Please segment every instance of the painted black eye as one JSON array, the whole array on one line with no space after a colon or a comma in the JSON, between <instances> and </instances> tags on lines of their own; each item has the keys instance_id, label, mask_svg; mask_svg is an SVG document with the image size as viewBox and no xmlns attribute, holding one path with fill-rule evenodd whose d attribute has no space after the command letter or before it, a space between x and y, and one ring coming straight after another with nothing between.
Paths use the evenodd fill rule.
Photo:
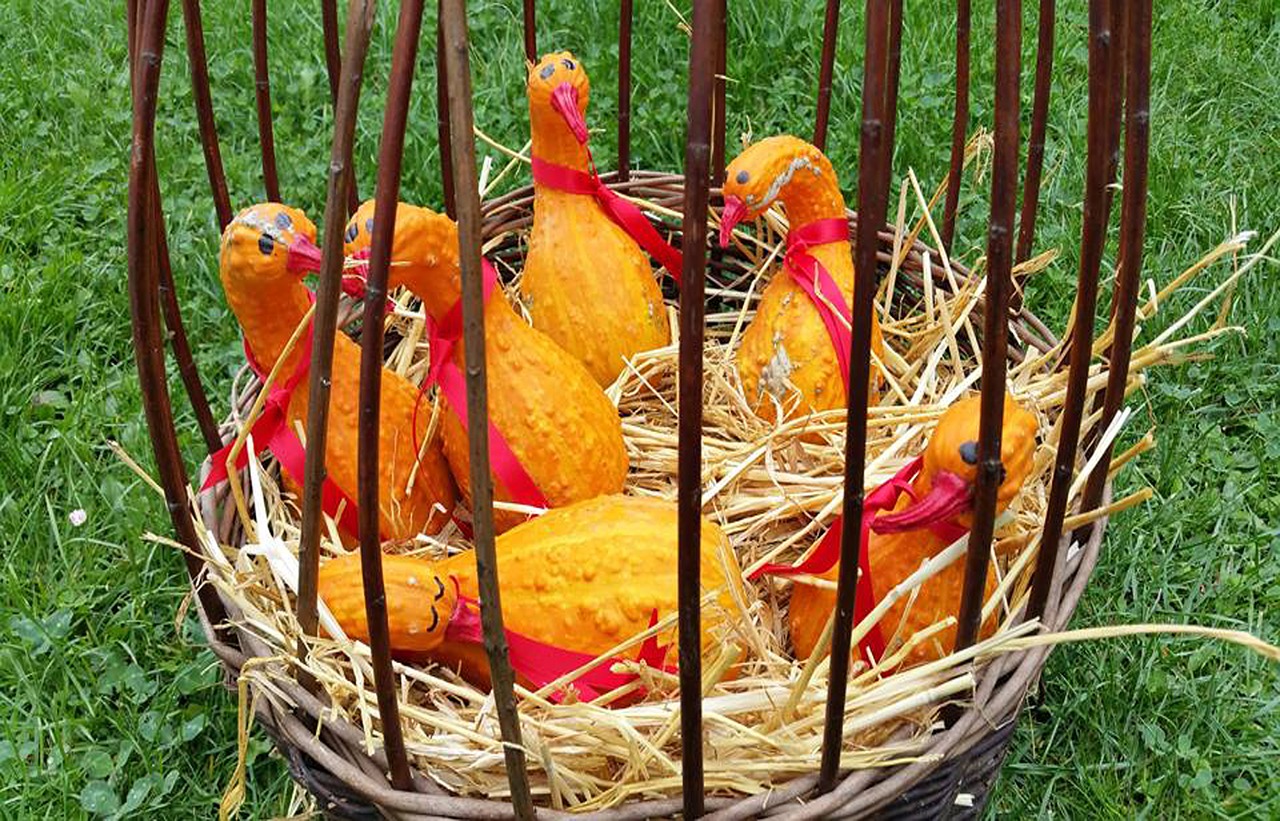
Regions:
<instances>
[{"instance_id":1,"label":"painted black eye","mask_svg":"<svg viewBox=\"0 0 1280 821\"><path fill-rule=\"evenodd\" d=\"M293 224L289 215L285 212L281 212L276 215L274 222L276 226L285 230L291 229Z\"/></svg>"},{"instance_id":2,"label":"painted black eye","mask_svg":"<svg viewBox=\"0 0 1280 821\"><path fill-rule=\"evenodd\" d=\"M428 628L428 632L434 632L437 628L439 624L439 616L433 605L431 608L432 622Z\"/></svg>"},{"instance_id":3,"label":"painted black eye","mask_svg":"<svg viewBox=\"0 0 1280 821\"><path fill-rule=\"evenodd\" d=\"M540 78L545 80L550 78L556 72L556 67L554 63L544 66L539 73Z\"/></svg>"},{"instance_id":4,"label":"painted black eye","mask_svg":"<svg viewBox=\"0 0 1280 821\"><path fill-rule=\"evenodd\" d=\"M274 249L274 241L272 237L266 234L260 234L258 241L258 246L260 251L263 255L270 256Z\"/></svg>"},{"instance_id":5,"label":"painted black eye","mask_svg":"<svg viewBox=\"0 0 1280 821\"><path fill-rule=\"evenodd\" d=\"M368 218L365 223L365 227L369 234L372 234L373 230L374 222L373 218Z\"/></svg>"},{"instance_id":6,"label":"painted black eye","mask_svg":"<svg viewBox=\"0 0 1280 821\"><path fill-rule=\"evenodd\" d=\"M967 464L972 465L976 465L978 460L978 445L976 441L969 440L963 443L959 446L959 453L963 461Z\"/></svg>"},{"instance_id":7,"label":"painted black eye","mask_svg":"<svg viewBox=\"0 0 1280 821\"><path fill-rule=\"evenodd\" d=\"M357 237L359 232L359 228L357 224L353 222L348 227L344 236L345 241L349 243L354 242Z\"/></svg>"},{"instance_id":8,"label":"painted black eye","mask_svg":"<svg viewBox=\"0 0 1280 821\"><path fill-rule=\"evenodd\" d=\"M737 183L742 184L746 184L749 179L749 173L745 170L741 170L743 171L739 171L735 178Z\"/></svg>"},{"instance_id":9,"label":"painted black eye","mask_svg":"<svg viewBox=\"0 0 1280 821\"><path fill-rule=\"evenodd\" d=\"M438 591L434 598L436 600L440 600L445 594L445 587L443 582L438 575L435 579L438 586Z\"/></svg>"},{"instance_id":10,"label":"painted black eye","mask_svg":"<svg viewBox=\"0 0 1280 821\"><path fill-rule=\"evenodd\" d=\"M562 65L567 69L571 71L575 69L575 64L573 60L567 59L562 60Z\"/></svg>"}]
</instances>

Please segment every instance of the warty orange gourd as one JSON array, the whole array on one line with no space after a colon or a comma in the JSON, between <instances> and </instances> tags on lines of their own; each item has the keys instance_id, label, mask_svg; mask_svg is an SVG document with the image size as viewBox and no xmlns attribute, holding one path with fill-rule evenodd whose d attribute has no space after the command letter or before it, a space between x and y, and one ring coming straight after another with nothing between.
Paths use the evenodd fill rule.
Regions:
<instances>
[{"instance_id":1,"label":"warty orange gourd","mask_svg":"<svg viewBox=\"0 0 1280 821\"><path fill-rule=\"evenodd\" d=\"M660 619L677 610L677 511L672 503L647 498L612 495L554 509L501 535L495 542L505 629L546 644L596 657L649 627L655 611ZM483 647L474 641L459 642L449 636L450 619L456 604L453 580L462 596L478 598L474 552L466 551L440 561L400 556L385 556L383 565L392 653L409 660L428 658L460 670L464 677L482 687L489 686L488 664ZM701 627L703 652L718 646L746 595L736 557L720 527L704 519L701 526L701 585L704 592L721 589L713 607L704 607ZM328 561L319 572L319 594L344 630L352 637L368 641L358 551ZM657 636L659 644L668 648L666 663L675 665L677 640L675 627Z\"/></svg>"},{"instance_id":2,"label":"warty orange gourd","mask_svg":"<svg viewBox=\"0 0 1280 821\"><path fill-rule=\"evenodd\" d=\"M263 368L269 371L284 352L287 342L310 308L311 296L302 276L319 268L319 252L315 245L316 227L300 210L269 202L242 210L225 230L220 247L220 275L227 300L241 327L248 347ZM381 385L379 527L386 539L404 539L441 530L451 515L456 499L453 480L436 437L426 442L412 489L405 491L417 459L412 431L417 391L405 378L384 369ZM330 479L352 500L357 488L357 430L360 347L341 332L335 338L325 464ZM305 380L291 395L285 421L290 427L305 426L309 397ZM294 372L305 353L305 345L295 345L280 370L279 383ZM422 419L417 433L420 440L426 437L426 420Z\"/></svg>"},{"instance_id":3,"label":"warty orange gourd","mask_svg":"<svg viewBox=\"0 0 1280 821\"><path fill-rule=\"evenodd\" d=\"M648 255L609 217L592 195L554 189L535 180L532 229L520 287L533 325L582 362L600 385L609 386L623 369L624 361L637 353L665 346L670 340L665 306ZM583 173L590 171L585 114L589 98L589 80L580 63L567 51L547 55L529 70L527 87L534 158Z\"/></svg>"},{"instance_id":4,"label":"warty orange gourd","mask_svg":"<svg viewBox=\"0 0 1280 821\"><path fill-rule=\"evenodd\" d=\"M912 484L915 500L904 493L892 513L882 514L872 521L868 542L868 561L876 602L920 567L921 563L947 547L955 539L934 532L940 524L962 533L972 527L972 491L976 476L980 396L974 395L956 402L943 414L925 450L922 469ZM895 632L904 640L927 627L958 613L964 576L964 561L954 562L921 585L912 603L906 597L892 604L878 623L886 642ZM1004 477L997 492L997 514L1003 511L1020 491L1032 467L1036 442L1037 418L1005 394L1001 455ZM792 641L799 658L810 656L835 606L835 587L821 587L796 579L788 612ZM912 666L950 654L955 638L954 625L939 632L909 651L902 666ZM995 613L982 624L980 635L985 638L995 630ZM996 587L994 569L989 570L984 589L988 597ZM839 565L821 576L828 581L836 581Z\"/></svg>"},{"instance_id":5,"label":"warty orange gourd","mask_svg":"<svg viewBox=\"0 0 1280 821\"><path fill-rule=\"evenodd\" d=\"M781 406L784 421L816 411L846 407L847 397L839 359L817 306L791 276L779 269L762 292L754 317L743 333L735 359L747 402L763 420L776 421ZM725 207L722 219L721 244L726 246L732 228L745 219L755 219L776 202L782 203L791 231L824 220L846 220L847 214L835 171L825 154L800 138L784 135L767 138L748 147L727 166L724 188ZM843 239L809 247L809 252L829 273L844 299L846 311L851 304L855 276L849 241ZM884 358L881 330L873 312L871 346L877 360ZM878 371L873 358L871 374L871 402L875 401Z\"/></svg>"},{"instance_id":6,"label":"warty orange gourd","mask_svg":"<svg viewBox=\"0 0 1280 821\"><path fill-rule=\"evenodd\" d=\"M622 490L629 464L616 408L579 362L518 316L508 303L500 286L488 298L485 311L486 358L490 419L550 506L557 507ZM438 322L460 299L461 279L456 224L448 217L417 206L401 203L397 208L388 287L405 286L421 299L427 313ZM442 447L467 506L471 506L470 461L467 434L455 410L442 398L446 411L441 420ZM371 200L363 204L347 224L345 251L350 257L370 248L375 203ZM508 511L495 511L495 525L500 533L525 520L525 515ZM498 501L515 501L510 489L495 475L494 498ZM459 341L453 352L454 364L464 367L464 345Z\"/></svg>"}]
</instances>

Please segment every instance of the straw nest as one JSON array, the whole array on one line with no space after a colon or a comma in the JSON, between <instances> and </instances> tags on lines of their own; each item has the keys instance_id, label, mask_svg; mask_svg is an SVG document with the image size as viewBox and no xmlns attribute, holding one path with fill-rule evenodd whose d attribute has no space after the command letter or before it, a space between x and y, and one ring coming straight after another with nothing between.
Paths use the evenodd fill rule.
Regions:
<instances>
[{"instance_id":1,"label":"straw nest","mask_svg":"<svg viewBox=\"0 0 1280 821\"><path fill-rule=\"evenodd\" d=\"M731 356L766 278L777 269L786 223L771 213L750 232L739 232L735 251L712 274L705 355L703 511L725 529L746 570L766 560L797 559L830 525L841 507L844 412L827 412L773 427L757 418L746 405ZM976 664L1011 650L1063 638L1036 636L1037 623L1018 623L1038 545L1065 390L1064 346L1030 317L1014 328L1017 347L1007 370L1009 391L1039 418L1041 435L1032 473L1011 509L998 522L993 558L1001 582L984 610L999 614L999 632L971 649L894 675L881 674L907 649L948 625L946 621L913 636L895 635L878 667L855 666L844 717L843 767L876 767L917 759L941 705L971 696ZM867 488L881 484L922 448L943 409L979 384L983 261L970 272L919 244L920 234L936 238L928 204L913 176L903 183L896 227L882 235L887 270L877 302L888 350L882 366L889 383L868 418ZM369 752L382 745L368 646L348 640L322 608L322 637L313 639L305 666L294 655L299 632L293 606L299 514L294 499L283 496L274 472L252 461L240 504L210 508L196 524L205 541L211 580L236 613L237 624L276 654L241 670L242 712L246 691L288 704L276 682L309 673L328 695L331 716L361 728ZM815 768L820 751L828 669L826 660L793 658L784 625L790 582L757 581L719 655L704 661L707 789L723 793L755 793ZM640 667L648 698L629 707L607 707L620 693L607 694L595 703L551 703L544 692L519 692L523 736L536 793L545 805L579 811L613 806L631 797L673 795L680 787L678 698L673 677ZM409 752L418 768L457 795L502 796L508 784L492 698L444 668L397 665L401 717ZM608 392L619 408L631 463L627 493L676 500L678 356L673 345L637 356ZM1170 293L1222 258L1236 259L1237 267L1186 315L1134 351L1129 390L1139 389L1152 365L1178 361L1184 348L1234 330L1220 322L1204 332L1179 336L1195 315L1220 302L1271 247L1241 259L1246 236L1227 241L1158 291L1154 283L1139 310L1140 324L1152 318ZM390 323L389 367L420 381L428 365L422 314L402 295ZM1093 511L1075 511L1086 478L1093 469L1113 473L1155 443L1149 431L1107 465L1081 464L1072 489L1068 530L1148 499L1148 488ZM509 220L491 210L488 225L505 225L487 240L511 286L525 219ZM437 536L388 550L436 554L470 548L452 525ZM963 538L890 594L908 599L921 582L964 553ZM245 431L258 384L246 374L233 397L233 432ZM1114 438L1128 413L1102 432L1096 410L1083 419L1084 438ZM1087 409L1106 384L1108 364L1098 357L1089 380ZM1055 263L1048 253L1015 272L1020 282ZM331 521L322 549L328 556L344 550ZM1106 351L1109 329L1095 341L1095 353ZM650 210L672 216L655 196ZM732 664L740 664L736 679L722 680ZM668 628L674 614L653 629Z\"/></svg>"}]
</instances>

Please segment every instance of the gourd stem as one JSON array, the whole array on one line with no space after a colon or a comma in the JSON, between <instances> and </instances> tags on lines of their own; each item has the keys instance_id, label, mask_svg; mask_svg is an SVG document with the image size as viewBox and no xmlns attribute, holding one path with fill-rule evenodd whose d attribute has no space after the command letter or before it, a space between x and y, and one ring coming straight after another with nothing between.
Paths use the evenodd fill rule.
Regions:
<instances>
[{"instance_id":1,"label":"gourd stem","mask_svg":"<svg viewBox=\"0 0 1280 821\"><path fill-rule=\"evenodd\" d=\"M363 593L373 666L374 682L392 785L399 790L410 790L412 783L399 715L396 679L393 670L380 540L379 431L386 290L400 183L408 109L425 0L404 0L400 7L380 147L374 225L372 233L361 340L358 435L358 510Z\"/></svg>"},{"instance_id":2,"label":"gourd stem","mask_svg":"<svg viewBox=\"0 0 1280 821\"><path fill-rule=\"evenodd\" d=\"M481 217L477 179L465 0L444 0L442 7L454 178L458 223L465 363L474 547L484 643L501 733L512 806L517 819L533 819L535 812L526 769L514 692L514 677L509 658L502 614L493 517L493 487L487 431L489 427L484 334L483 273L481 263ZM532 48L532 3L526 1L526 49Z\"/></svg>"},{"instance_id":3,"label":"gourd stem","mask_svg":"<svg viewBox=\"0 0 1280 821\"><path fill-rule=\"evenodd\" d=\"M298 617L301 633L296 650L305 663L307 637L317 634L317 589L320 529L322 516L321 489L326 474L325 459L334 344L343 265L343 235L346 219L346 202L353 174L350 163L363 70L377 0L350 0L346 25L345 58L340 75L323 223L322 258L313 325L313 339L309 375L304 476L299 543L299 574ZM300 676L311 689L316 684L307 673Z\"/></svg>"},{"instance_id":4,"label":"gourd stem","mask_svg":"<svg viewBox=\"0 0 1280 821\"><path fill-rule=\"evenodd\" d=\"M1054 577L1069 492L1076 460L1092 352L1098 280L1107 231L1107 188L1106 171L1111 137L1113 102L1118 65L1114 59L1112 0L1090 0L1089 93L1084 211L1074 319L1071 334L1070 364L1053 474L1027 614L1030 619L1044 614Z\"/></svg>"},{"instance_id":5,"label":"gourd stem","mask_svg":"<svg viewBox=\"0 0 1280 821\"><path fill-rule=\"evenodd\" d=\"M988 272L984 314L978 457L973 506L974 516L967 552L955 644L956 651L972 646L978 635L996 510L998 488L1002 480L1001 450L1006 381L1009 297L1013 250L1013 225L1016 213L1020 143L1019 127L1022 11L1020 0L998 0L996 6L995 151L993 163L991 206L987 242Z\"/></svg>"},{"instance_id":6,"label":"gourd stem","mask_svg":"<svg viewBox=\"0 0 1280 821\"><path fill-rule=\"evenodd\" d=\"M887 0L869 0L866 5L864 41L865 66L863 82L858 188L858 220L854 248L854 282L847 401L845 462L840 559L821 759L817 792L829 792L835 785L842 747L845 699L847 691L862 516L866 439L866 412L869 396L870 356L879 231L884 222L887 205L886 172L893 146L885 140L892 137L894 112L889 107L888 87L895 69L889 65L893 35L890 31L891 3Z\"/></svg>"}]
</instances>

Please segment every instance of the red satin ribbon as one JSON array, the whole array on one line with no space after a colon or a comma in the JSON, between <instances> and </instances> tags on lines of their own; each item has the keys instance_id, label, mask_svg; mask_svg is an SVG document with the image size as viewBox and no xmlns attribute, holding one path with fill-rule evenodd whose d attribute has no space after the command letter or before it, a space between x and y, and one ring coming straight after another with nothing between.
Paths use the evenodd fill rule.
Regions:
<instances>
[{"instance_id":1,"label":"red satin ribbon","mask_svg":"<svg viewBox=\"0 0 1280 821\"><path fill-rule=\"evenodd\" d=\"M679 283L683 269L682 254L665 240L637 207L604 184L596 172L588 150L591 172L584 172L542 160L535 156L531 159L534 184L565 192L593 196L601 206L606 215L665 268L670 275Z\"/></svg>"},{"instance_id":2,"label":"red satin ribbon","mask_svg":"<svg viewBox=\"0 0 1280 821\"><path fill-rule=\"evenodd\" d=\"M544 643L507 629L508 656L513 670L536 688L540 688L593 661L596 656ZM611 667L624 660L615 658L605 661L568 682L583 701L590 701L635 681L639 676L634 673L620 674L612 671ZM446 641L483 644L483 636L478 601L459 595L445 634ZM665 663L666 650L658 645L656 636L650 636L642 645L636 659L652 668L674 673L677 669ZM551 701L558 703L564 699L566 691L558 690L548 695ZM655 608L651 613L650 627L657 625L658 613Z\"/></svg>"},{"instance_id":3,"label":"red satin ribbon","mask_svg":"<svg viewBox=\"0 0 1280 821\"><path fill-rule=\"evenodd\" d=\"M432 384L437 384L462 424L464 430L468 430L466 380L451 356L462 336L463 326L461 301L458 301L437 324L428 317L427 327L430 352L430 362L427 376L422 385L423 392ZM517 503L542 508L550 507L548 501L524 468L494 423L489 421L490 466L494 474ZM487 259L482 259L485 304L497 285L497 273Z\"/></svg>"},{"instance_id":4,"label":"red satin ribbon","mask_svg":"<svg viewBox=\"0 0 1280 821\"><path fill-rule=\"evenodd\" d=\"M253 437L253 451L255 455L269 449L280 464L283 471L300 484L304 482L306 451L299 438L287 421L287 410L294 393L309 368L313 331L309 326L293 373L281 383L273 384L264 403L262 412L250 431ZM321 488L322 511L337 521L343 530L351 534L359 534L357 504L326 475ZM206 491L228 477L227 461L233 442L211 455L212 468L201 489ZM248 363L261 382L266 383L268 371L261 366L245 339L244 350ZM241 449L236 461L236 469L244 469L249 459L249 448Z\"/></svg>"},{"instance_id":5,"label":"red satin ribbon","mask_svg":"<svg viewBox=\"0 0 1280 821\"><path fill-rule=\"evenodd\" d=\"M784 267L794 281L808 296L825 325L837 358L840 374L848 392L849 360L851 348L851 309L839 287L825 267L808 252L811 247L848 240L848 223L839 217L816 221L790 230L787 239L787 249L784 259Z\"/></svg>"},{"instance_id":6,"label":"red satin ribbon","mask_svg":"<svg viewBox=\"0 0 1280 821\"><path fill-rule=\"evenodd\" d=\"M854 625L858 624L872 612L877 604L869 561L869 536L872 521L878 513L893 510L903 493L915 500L915 493L911 483L923 467L924 456L917 456L892 477L864 497L858 555L858 571L854 607ZM810 575L822 575L836 565L840 558L843 517L839 515L808 557L797 564L766 564L752 573L749 578L753 580L764 574L781 576ZM860 650L869 662L883 658L885 642L877 621L860 642ZM928 529L950 543L966 533L966 529L950 521L933 523Z\"/></svg>"}]
</instances>

